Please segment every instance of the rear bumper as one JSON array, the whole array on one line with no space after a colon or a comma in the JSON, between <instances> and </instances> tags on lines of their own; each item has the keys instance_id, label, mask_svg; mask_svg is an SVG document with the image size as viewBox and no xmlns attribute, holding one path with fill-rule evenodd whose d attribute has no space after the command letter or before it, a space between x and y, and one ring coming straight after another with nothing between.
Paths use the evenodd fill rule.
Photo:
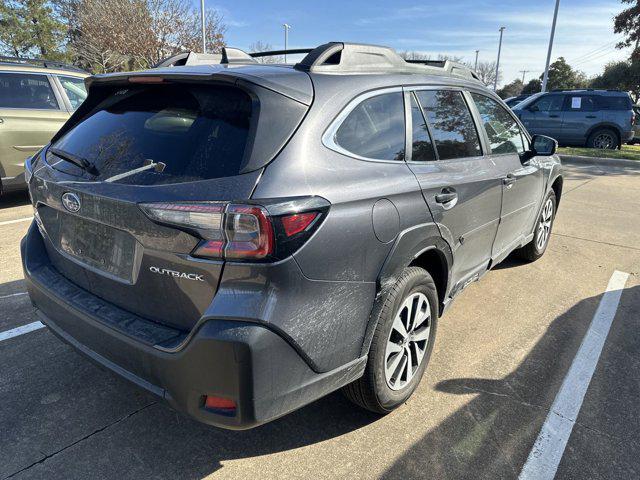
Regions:
<instances>
[{"instance_id":1,"label":"rear bumper","mask_svg":"<svg viewBox=\"0 0 640 480\"><path fill-rule=\"evenodd\" d=\"M358 378L363 372L366 358L361 358L328 372L316 373L288 342L267 326L244 321L205 319L188 336L180 331L173 332L138 317L121 318L122 313L101 314L106 308L98 298L75 286L57 274L50 266L37 228L33 224L21 245L24 272L28 291L42 321L59 337L95 362L167 401L172 406L207 424L233 429L247 429L272 420L298 408ZM237 407L233 415L206 409L203 402L205 394L235 400Z\"/></svg>"}]
</instances>

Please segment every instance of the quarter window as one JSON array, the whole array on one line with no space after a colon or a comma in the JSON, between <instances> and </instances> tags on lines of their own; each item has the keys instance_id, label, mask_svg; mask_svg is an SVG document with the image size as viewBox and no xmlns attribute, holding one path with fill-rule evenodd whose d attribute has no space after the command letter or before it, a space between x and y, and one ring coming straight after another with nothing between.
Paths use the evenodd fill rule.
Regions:
<instances>
[{"instance_id":1,"label":"quarter window","mask_svg":"<svg viewBox=\"0 0 640 480\"><path fill-rule=\"evenodd\" d=\"M0 108L50 109L58 109L59 107L52 88L46 75L11 73L2 73L0 76Z\"/></svg>"},{"instance_id":2,"label":"quarter window","mask_svg":"<svg viewBox=\"0 0 640 480\"><path fill-rule=\"evenodd\" d=\"M58 77L74 111L82 103L87 96L87 92L84 83L84 79L75 77L60 76Z\"/></svg>"},{"instance_id":3,"label":"quarter window","mask_svg":"<svg viewBox=\"0 0 640 480\"><path fill-rule=\"evenodd\" d=\"M444 160L458 158L477 156L481 155L480 143L473 119L461 92L452 90L430 91L416 91L420 104L431 129L433 138L438 154L439 159Z\"/></svg>"},{"instance_id":4,"label":"quarter window","mask_svg":"<svg viewBox=\"0 0 640 480\"><path fill-rule=\"evenodd\" d=\"M385 160L404 160L405 142L405 126L403 96L401 92L395 92L375 96L364 100L352 110L337 130L334 139L337 145L358 156L372 159Z\"/></svg>"},{"instance_id":5,"label":"quarter window","mask_svg":"<svg viewBox=\"0 0 640 480\"><path fill-rule=\"evenodd\" d=\"M436 159L433 147L426 122L418 104L414 96L411 95L412 136L412 161L432 161Z\"/></svg>"},{"instance_id":6,"label":"quarter window","mask_svg":"<svg viewBox=\"0 0 640 480\"><path fill-rule=\"evenodd\" d=\"M482 119L483 126L488 136L492 152L493 154L516 153L520 154L524 153L525 149L521 130L514 118L495 100L483 95L472 93L472 97L477 107Z\"/></svg>"}]
</instances>

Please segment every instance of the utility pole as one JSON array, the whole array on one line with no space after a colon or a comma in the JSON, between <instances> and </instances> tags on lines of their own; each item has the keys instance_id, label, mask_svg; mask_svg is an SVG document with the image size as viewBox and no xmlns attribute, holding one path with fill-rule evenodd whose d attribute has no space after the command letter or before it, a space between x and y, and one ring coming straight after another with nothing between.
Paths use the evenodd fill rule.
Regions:
<instances>
[{"instance_id":1,"label":"utility pole","mask_svg":"<svg viewBox=\"0 0 640 480\"><path fill-rule=\"evenodd\" d=\"M522 82L524 86L525 77L526 73L530 72L527 70L522 70L518 72L522 73Z\"/></svg>"},{"instance_id":2,"label":"utility pole","mask_svg":"<svg viewBox=\"0 0 640 480\"><path fill-rule=\"evenodd\" d=\"M558 13L560 0L556 0L553 20L549 43L548 51L543 79L542 88L542 92L546 92L547 88L548 80L548 76L553 44Z\"/></svg>"},{"instance_id":3,"label":"utility pole","mask_svg":"<svg viewBox=\"0 0 640 480\"><path fill-rule=\"evenodd\" d=\"M285 23L284 25L283 23L284 31L284 47L285 51L288 49L288 31L291 27L291 26ZM287 55L285 52L284 56L284 62L286 65L287 61Z\"/></svg>"},{"instance_id":4,"label":"utility pole","mask_svg":"<svg viewBox=\"0 0 640 480\"><path fill-rule=\"evenodd\" d=\"M202 44L202 53L206 53L206 43L205 22L205 15L204 0L201 0L200 4L201 10L201 22Z\"/></svg>"},{"instance_id":5,"label":"utility pole","mask_svg":"<svg viewBox=\"0 0 640 480\"><path fill-rule=\"evenodd\" d=\"M498 90L497 89L498 78L499 72L499 67L501 52L502 41L503 37L503 33L506 28L507 27L502 26L499 30L500 34L499 43L498 55L497 57L496 68L494 84L494 91Z\"/></svg>"},{"instance_id":6,"label":"utility pole","mask_svg":"<svg viewBox=\"0 0 640 480\"><path fill-rule=\"evenodd\" d=\"M478 59L479 51L481 50L475 50L475 62L474 71L477 71L478 63Z\"/></svg>"}]
</instances>

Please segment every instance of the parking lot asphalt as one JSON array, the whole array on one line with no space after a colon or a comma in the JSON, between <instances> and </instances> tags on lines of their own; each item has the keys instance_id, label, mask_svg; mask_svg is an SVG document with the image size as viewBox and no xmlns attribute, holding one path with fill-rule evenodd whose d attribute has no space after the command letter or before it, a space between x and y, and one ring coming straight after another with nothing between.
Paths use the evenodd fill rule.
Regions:
<instances>
[{"instance_id":1,"label":"parking lot asphalt","mask_svg":"<svg viewBox=\"0 0 640 480\"><path fill-rule=\"evenodd\" d=\"M90 363L43 328L0 341L0 479L65 478L187 478L423 478L446 479L473 478L518 478L602 299L614 271L629 273L606 340L559 464L556 478L640 478L640 211L640 170L592 165L566 166L564 191L548 252L537 262L525 265L509 258L478 282L467 288L441 320L432 359L422 383L407 405L382 418L355 408L337 392L279 420L250 431L232 432L201 425L157 402L155 398ZM18 243L28 228L31 211L25 195L0 198L0 333L37 321L24 288Z\"/></svg>"}]
</instances>

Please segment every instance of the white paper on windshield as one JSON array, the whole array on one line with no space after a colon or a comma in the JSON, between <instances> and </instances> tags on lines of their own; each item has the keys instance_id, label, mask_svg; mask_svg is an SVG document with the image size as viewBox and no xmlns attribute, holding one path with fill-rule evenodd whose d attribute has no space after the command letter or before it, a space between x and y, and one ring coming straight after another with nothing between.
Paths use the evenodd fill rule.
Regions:
<instances>
[{"instance_id":1,"label":"white paper on windshield","mask_svg":"<svg viewBox=\"0 0 640 480\"><path fill-rule=\"evenodd\" d=\"M580 109L581 107L581 97L572 97L572 103L571 108L574 109Z\"/></svg>"}]
</instances>

